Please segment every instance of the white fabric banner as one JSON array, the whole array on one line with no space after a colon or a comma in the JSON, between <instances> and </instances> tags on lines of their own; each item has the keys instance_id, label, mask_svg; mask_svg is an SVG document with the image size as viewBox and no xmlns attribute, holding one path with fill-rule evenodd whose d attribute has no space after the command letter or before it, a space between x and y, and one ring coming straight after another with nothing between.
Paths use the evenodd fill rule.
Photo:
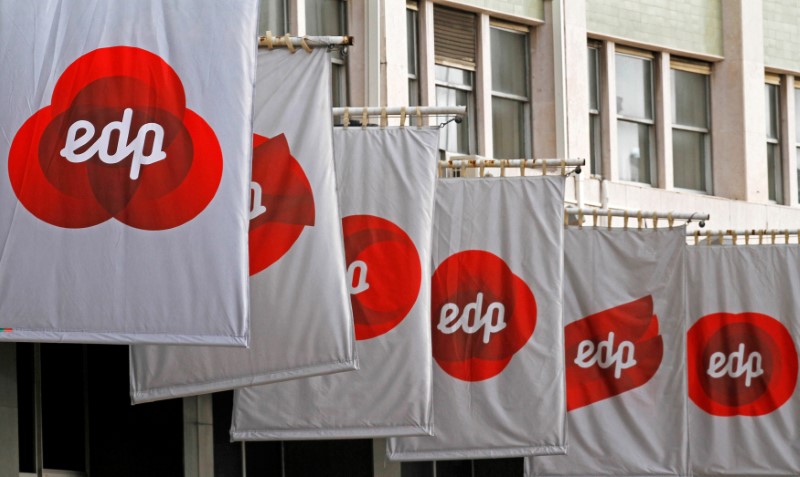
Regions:
<instances>
[{"instance_id":1,"label":"white fabric banner","mask_svg":"<svg viewBox=\"0 0 800 477\"><path fill-rule=\"evenodd\" d=\"M567 455L527 458L528 476L687 476L688 452L684 347L685 317L685 228L640 230L570 227L565 232L564 330L569 440Z\"/></svg>"},{"instance_id":2,"label":"white fabric banner","mask_svg":"<svg viewBox=\"0 0 800 477\"><path fill-rule=\"evenodd\" d=\"M330 106L330 61L324 49L293 54L282 49L259 52L256 104L254 130L257 134L253 156L250 243L251 335L250 349L149 346L131 347L131 393L134 403L204 393L352 369L356 369L354 328L345 276L345 262L333 164L331 111Z\"/></svg>"},{"instance_id":3,"label":"white fabric banner","mask_svg":"<svg viewBox=\"0 0 800 477\"><path fill-rule=\"evenodd\" d=\"M562 314L562 249L564 177L559 176L473 179L442 179L437 182L432 257L431 326L434 361L434 437L402 437L389 439L387 454L392 460L432 460L510 457L564 452L565 416L565 395L563 375Z\"/></svg>"},{"instance_id":4,"label":"white fabric banner","mask_svg":"<svg viewBox=\"0 0 800 477\"><path fill-rule=\"evenodd\" d=\"M335 162L344 233L348 283L350 288L360 369L356 372L308 378L236 390L231 435L234 440L250 440L377 437L430 434L432 420L430 309L430 247L439 128L336 128L334 132Z\"/></svg>"},{"instance_id":5,"label":"white fabric banner","mask_svg":"<svg viewBox=\"0 0 800 477\"><path fill-rule=\"evenodd\" d=\"M692 472L698 476L734 475L783 477L800 475L800 392L798 388L798 350L800 346L800 270L800 249L797 245L727 246L698 246L689 249L689 316L692 324L687 333L687 361L690 404L689 416Z\"/></svg>"},{"instance_id":6,"label":"white fabric banner","mask_svg":"<svg viewBox=\"0 0 800 477\"><path fill-rule=\"evenodd\" d=\"M185 343L246 346L248 338L247 248L247 196L249 177L254 73L257 0L235 2L143 0L132 2L36 0L0 2L0 44L4 46L0 82L4 91L0 128L0 329L0 341L111 343Z\"/></svg>"}]
</instances>

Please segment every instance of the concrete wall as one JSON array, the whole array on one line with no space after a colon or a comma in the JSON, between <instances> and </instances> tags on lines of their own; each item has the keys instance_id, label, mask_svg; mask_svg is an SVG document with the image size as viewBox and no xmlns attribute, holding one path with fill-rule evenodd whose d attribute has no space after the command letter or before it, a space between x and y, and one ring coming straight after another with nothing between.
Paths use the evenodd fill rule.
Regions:
<instances>
[{"instance_id":1,"label":"concrete wall","mask_svg":"<svg viewBox=\"0 0 800 477\"><path fill-rule=\"evenodd\" d=\"M519 17L523 17L540 20L544 20L544 0L453 0L455 1L445 2L455 6L461 5L475 7L488 11L501 13Z\"/></svg>"},{"instance_id":2,"label":"concrete wall","mask_svg":"<svg viewBox=\"0 0 800 477\"><path fill-rule=\"evenodd\" d=\"M677 50L718 56L722 54L722 0L614 0L586 0L587 29L589 32ZM793 0L783 0L791 3Z\"/></svg>"},{"instance_id":3,"label":"concrete wall","mask_svg":"<svg viewBox=\"0 0 800 477\"><path fill-rule=\"evenodd\" d=\"M797 33L800 22L800 3L796 0L763 0L764 56L765 66L800 72L800 38Z\"/></svg>"}]
</instances>

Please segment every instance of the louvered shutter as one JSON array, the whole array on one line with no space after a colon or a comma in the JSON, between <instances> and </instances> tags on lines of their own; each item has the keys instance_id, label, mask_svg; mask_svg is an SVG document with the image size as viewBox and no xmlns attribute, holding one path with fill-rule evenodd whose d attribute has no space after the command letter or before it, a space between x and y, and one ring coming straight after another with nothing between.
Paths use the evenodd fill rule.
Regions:
<instances>
[{"instance_id":1,"label":"louvered shutter","mask_svg":"<svg viewBox=\"0 0 800 477\"><path fill-rule=\"evenodd\" d=\"M472 13L447 8L436 5L434 9L434 46L436 63L474 70L476 58L476 16Z\"/></svg>"}]
</instances>

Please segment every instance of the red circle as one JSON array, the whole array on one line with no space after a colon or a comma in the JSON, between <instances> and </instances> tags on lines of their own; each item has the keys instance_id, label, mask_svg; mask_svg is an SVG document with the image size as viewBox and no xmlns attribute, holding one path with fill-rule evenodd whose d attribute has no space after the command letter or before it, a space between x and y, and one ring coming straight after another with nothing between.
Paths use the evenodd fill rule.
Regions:
<instances>
[{"instance_id":1,"label":"red circle","mask_svg":"<svg viewBox=\"0 0 800 477\"><path fill-rule=\"evenodd\" d=\"M351 215L342 220L346 262L349 270L357 260L366 267L365 281L369 287L357 293L351 293L351 301L354 317L356 340L370 339L386 333L396 327L408 314L416 302L421 284L421 265L419 255L413 242L406 232L395 224L381 217L370 215ZM360 275L347 278L351 280L361 280L362 268L358 268Z\"/></svg>"},{"instance_id":2,"label":"red circle","mask_svg":"<svg viewBox=\"0 0 800 477\"><path fill-rule=\"evenodd\" d=\"M774 318L758 313L747 312L738 314L718 313L707 315L696 322L687 333L687 360L689 395L693 402L707 413L718 416L756 416L768 414L782 406L794 393L798 376L798 355L792 338L785 326ZM711 368L711 357L719 352L718 358L735 359L732 354L741 349L747 357L756 352L760 354L762 375L751 377L750 386L746 385L747 375L735 376L725 373L719 376L710 375L719 371L716 367Z\"/></svg>"},{"instance_id":3,"label":"red circle","mask_svg":"<svg viewBox=\"0 0 800 477\"><path fill-rule=\"evenodd\" d=\"M439 265L432 278L432 297L431 322L434 358L443 370L452 376L465 381L480 381L496 376L507 366L513 356L529 341L535 330L537 311L535 298L525 281L513 273L506 263L499 257L491 253L478 250L468 250L451 255ZM505 327L488 335L487 331L493 326L499 327L500 305ZM483 326L475 331L478 325L476 315L483 317Z\"/></svg>"},{"instance_id":4,"label":"red circle","mask_svg":"<svg viewBox=\"0 0 800 477\"><path fill-rule=\"evenodd\" d=\"M282 134L271 139L258 135L254 135L251 179L261 190L260 198L250 197L266 208L266 211L250 220L249 239L249 252L250 274L252 276L266 269L286 254L295 243L306 226L313 226L315 222L315 209L312 189L303 169L297 160L291 155L286 137Z\"/></svg>"},{"instance_id":5,"label":"red circle","mask_svg":"<svg viewBox=\"0 0 800 477\"><path fill-rule=\"evenodd\" d=\"M51 105L43 108L24 123L12 141L8 163L10 181L19 201L36 217L53 225L68 228L82 228L99 224L112 217L132 227L147 230L163 230L179 226L193 219L208 205L216 194L222 177L223 158L219 143L211 127L199 116L186 108L183 86L175 71L157 55L135 47L118 46L98 49L81 56L64 71L55 86ZM91 134L84 127L81 137L89 140L73 152L81 153L105 137L99 145L116 152L124 145L132 144L141 126L152 123L159 126L165 158L152 164L142 165L134 176L132 153L112 164L102 163L97 152L91 157L73 163L61 155L70 127L78 121L88 122L95 131ZM100 131L113 122L128 125L128 143L124 144L119 128L107 136ZM144 135L143 150L155 147L155 134ZM126 122L120 123L126 114L130 114Z\"/></svg>"}]
</instances>

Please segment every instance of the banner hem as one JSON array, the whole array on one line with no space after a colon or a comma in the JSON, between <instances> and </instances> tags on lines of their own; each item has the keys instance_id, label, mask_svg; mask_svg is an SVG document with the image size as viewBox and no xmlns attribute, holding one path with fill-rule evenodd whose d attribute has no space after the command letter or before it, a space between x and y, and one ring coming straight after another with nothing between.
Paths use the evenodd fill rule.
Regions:
<instances>
[{"instance_id":1,"label":"banner hem","mask_svg":"<svg viewBox=\"0 0 800 477\"><path fill-rule=\"evenodd\" d=\"M231 431L231 440L238 441L291 440L305 440L322 438L331 439L386 438L404 436L432 436L432 425L427 426L385 426L369 428L363 427L342 428L334 430L328 429L312 429L277 431Z\"/></svg>"},{"instance_id":2,"label":"banner hem","mask_svg":"<svg viewBox=\"0 0 800 477\"><path fill-rule=\"evenodd\" d=\"M445 460L478 459L522 457L530 457L552 455L566 455L566 445L561 446L557 445L485 449L455 449L443 451L401 452L393 452L387 453L388 459L392 461L412 461Z\"/></svg>"},{"instance_id":3,"label":"banner hem","mask_svg":"<svg viewBox=\"0 0 800 477\"><path fill-rule=\"evenodd\" d=\"M143 345L190 345L213 346L231 346L239 348L248 348L249 336L196 335L173 333L118 333L79 331L32 331L15 329L9 332L0 333L0 342L25 342L48 343Z\"/></svg>"},{"instance_id":4,"label":"banner hem","mask_svg":"<svg viewBox=\"0 0 800 477\"><path fill-rule=\"evenodd\" d=\"M265 373L244 377L183 385L174 385L151 389L144 391L135 391L131 393L131 404L138 404L169 399L186 397L224 391L239 388L273 383L295 379L355 370L358 370L358 359L352 359L292 369L288 371L280 371Z\"/></svg>"}]
</instances>

